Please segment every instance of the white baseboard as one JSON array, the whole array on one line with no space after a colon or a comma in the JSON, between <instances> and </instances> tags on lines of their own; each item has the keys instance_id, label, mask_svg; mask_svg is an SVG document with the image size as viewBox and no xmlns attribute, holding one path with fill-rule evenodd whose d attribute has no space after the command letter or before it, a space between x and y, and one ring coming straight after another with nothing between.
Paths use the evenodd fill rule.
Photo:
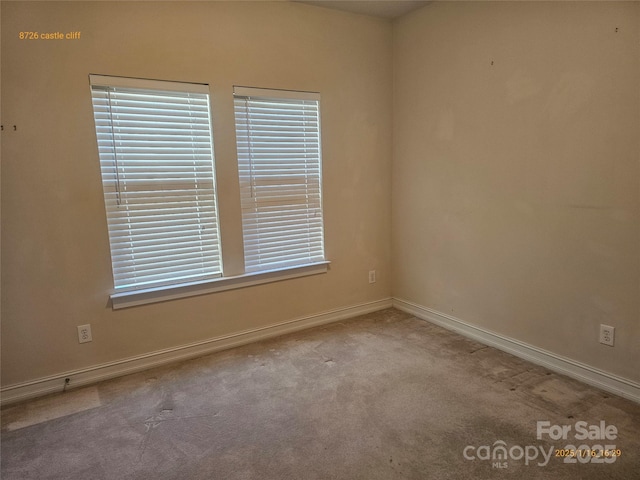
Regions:
<instances>
[{"instance_id":1,"label":"white baseboard","mask_svg":"<svg viewBox=\"0 0 640 480\"><path fill-rule=\"evenodd\" d=\"M391 307L392 303L391 298L375 301L337 309L254 329L248 330L189 344L170 348L73 371L65 372L27 382L5 386L0 391L0 404L4 405L64 390L65 379L70 379L67 389L93 384L105 380L145 370L154 367L192 358L316 326L338 321Z\"/></svg>"},{"instance_id":2,"label":"white baseboard","mask_svg":"<svg viewBox=\"0 0 640 480\"><path fill-rule=\"evenodd\" d=\"M640 403L640 384L625 378L617 376L582 363L550 352L505 336L500 335L467 323L457 318L411 302L393 297L393 306L417 317L458 333L486 345L491 346L551 370L628 399Z\"/></svg>"}]
</instances>

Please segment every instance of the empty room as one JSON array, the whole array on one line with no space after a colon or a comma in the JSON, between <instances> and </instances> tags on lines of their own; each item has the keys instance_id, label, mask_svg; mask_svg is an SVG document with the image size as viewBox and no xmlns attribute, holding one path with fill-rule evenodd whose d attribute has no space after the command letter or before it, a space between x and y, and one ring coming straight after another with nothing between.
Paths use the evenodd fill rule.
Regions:
<instances>
[{"instance_id":1,"label":"empty room","mask_svg":"<svg viewBox=\"0 0 640 480\"><path fill-rule=\"evenodd\" d=\"M4 1L0 3L1 213L1 399L0 476L3 480L168 479L634 479L640 470L640 1Z\"/></svg>"}]
</instances>

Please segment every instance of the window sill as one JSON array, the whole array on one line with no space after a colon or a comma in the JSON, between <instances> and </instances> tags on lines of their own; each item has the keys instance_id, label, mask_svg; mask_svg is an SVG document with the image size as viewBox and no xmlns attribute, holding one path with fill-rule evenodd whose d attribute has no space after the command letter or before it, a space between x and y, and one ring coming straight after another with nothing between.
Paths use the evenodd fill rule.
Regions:
<instances>
[{"instance_id":1,"label":"window sill","mask_svg":"<svg viewBox=\"0 0 640 480\"><path fill-rule=\"evenodd\" d=\"M177 299L235 289L324 273L328 271L330 262L327 261L313 264L268 271L251 273L230 277L223 277L206 281L141 290L110 294L111 305L114 310Z\"/></svg>"}]
</instances>

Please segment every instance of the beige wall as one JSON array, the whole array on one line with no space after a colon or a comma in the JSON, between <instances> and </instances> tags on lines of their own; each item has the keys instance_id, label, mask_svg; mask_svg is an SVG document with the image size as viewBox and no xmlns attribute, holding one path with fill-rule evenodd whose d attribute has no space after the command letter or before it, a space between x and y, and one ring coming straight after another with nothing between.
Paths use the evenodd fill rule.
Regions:
<instances>
[{"instance_id":1,"label":"beige wall","mask_svg":"<svg viewBox=\"0 0 640 480\"><path fill-rule=\"evenodd\" d=\"M390 297L390 182L392 93L391 24L386 21L287 2L196 2L192 3L142 2L2 2L2 122L17 126L19 131L2 133L2 382L4 386L344 307ZM223 222L224 260L229 273L238 273L241 248L232 97L232 85L317 91L321 92L326 251L332 267L327 274L116 311L106 305L113 285L88 78L89 73L209 83L211 87L220 210ZM25 30L43 32L82 32L79 40L19 40L18 33ZM92 324L93 343L79 345L75 326L87 323ZM378 282L370 286L367 272L377 269Z\"/></svg>"},{"instance_id":2,"label":"beige wall","mask_svg":"<svg viewBox=\"0 0 640 480\"><path fill-rule=\"evenodd\" d=\"M394 27L394 154L392 172L392 247L394 296L453 316L477 326L638 382L640 377L640 3L595 2L476 2L472 3L436 2L400 20ZM600 323L616 326L616 347L597 344Z\"/></svg>"},{"instance_id":3,"label":"beige wall","mask_svg":"<svg viewBox=\"0 0 640 480\"><path fill-rule=\"evenodd\" d=\"M387 297L391 294L390 264L393 258L393 295L637 382L640 376L640 191L640 3L435 2L393 24L385 21L287 2L157 2L2 2L2 122L20 128L2 135L2 382L4 386ZM227 273L238 272L241 242L232 106L232 84L322 92L326 249L333 266L328 274L117 311L106 306L112 279L87 74L91 73L210 83L212 92L216 158ZM81 40L28 41L17 38L20 31L81 31ZM616 326L616 348L608 348L596 342L600 322ZM79 346L75 326L91 322L95 341ZM367 284L367 270L378 270L378 283Z\"/></svg>"}]
</instances>

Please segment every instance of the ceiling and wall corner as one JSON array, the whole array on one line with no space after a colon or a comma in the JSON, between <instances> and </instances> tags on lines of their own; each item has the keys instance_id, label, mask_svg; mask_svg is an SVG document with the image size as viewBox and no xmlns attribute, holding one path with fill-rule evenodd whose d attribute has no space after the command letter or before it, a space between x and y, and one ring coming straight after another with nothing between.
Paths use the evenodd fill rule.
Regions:
<instances>
[{"instance_id":1,"label":"ceiling and wall corner","mask_svg":"<svg viewBox=\"0 0 640 480\"><path fill-rule=\"evenodd\" d=\"M358 1L342 0L293 0L299 3L334 9L354 13L367 15L385 18L393 20L409 13L427 4L431 3L431 1L419 0L376 0L370 1L362 0Z\"/></svg>"}]
</instances>

